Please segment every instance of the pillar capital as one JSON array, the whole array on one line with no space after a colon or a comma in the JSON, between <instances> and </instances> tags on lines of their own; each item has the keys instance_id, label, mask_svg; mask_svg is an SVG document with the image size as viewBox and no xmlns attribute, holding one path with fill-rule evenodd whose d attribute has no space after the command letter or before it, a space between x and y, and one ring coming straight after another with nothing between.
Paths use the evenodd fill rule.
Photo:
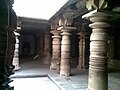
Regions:
<instances>
[{"instance_id":1,"label":"pillar capital","mask_svg":"<svg viewBox=\"0 0 120 90\"><path fill-rule=\"evenodd\" d=\"M81 31L82 32L79 32L76 34L80 36L83 37L89 33L85 32Z\"/></svg>"},{"instance_id":2,"label":"pillar capital","mask_svg":"<svg viewBox=\"0 0 120 90\"><path fill-rule=\"evenodd\" d=\"M61 26L63 27L60 27L57 29L62 31L60 32L71 32L77 29L76 27L68 26Z\"/></svg>"},{"instance_id":3,"label":"pillar capital","mask_svg":"<svg viewBox=\"0 0 120 90\"><path fill-rule=\"evenodd\" d=\"M62 37L69 36L72 34L70 33L76 30L76 27L64 26L66 27L62 27L61 30L62 33L60 34L64 36Z\"/></svg>"},{"instance_id":4,"label":"pillar capital","mask_svg":"<svg viewBox=\"0 0 120 90\"><path fill-rule=\"evenodd\" d=\"M88 13L82 16L82 18L89 19L90 19L90 21L94 22L95 20L106 21L107 19L107 21L111 21L112 18L110 18L115 16L116 15L111 12L104 10L94 9L96 10L91 11ZM100 17L96 19L94 18L92 21L91 17ZM108 18L109 18L110 19L108 19Z\"/></svg>"},{"instance_id":5,"label":"pillar capital","mask_svg":"<svg viewBox=\"0 0 120 90\"><path fill-rule=\"evenodd\" d=\"M55 36L60 36L61 31L55 30L51 31L51 33Z\"/></svg>"}]
</instances>

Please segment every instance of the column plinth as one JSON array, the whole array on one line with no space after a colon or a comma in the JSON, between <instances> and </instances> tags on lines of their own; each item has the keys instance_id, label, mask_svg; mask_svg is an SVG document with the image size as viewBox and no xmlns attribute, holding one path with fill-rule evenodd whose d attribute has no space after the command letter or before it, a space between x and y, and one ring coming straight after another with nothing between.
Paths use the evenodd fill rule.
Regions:
<instances>
[{"instance_id":1,"label":"column plinth","mask_svg":"<svg viewBox=\"0 0 120 90\"><path fill-rule=\"evenodd\" d=\"M108 81L107 66L107 52L108 42L107 44L108 38L108 28L111 26L107 23L108 21L108 15L104 13L100 12L97 12L93 14L89 17L91 19L89 20L93 22L93 23L89 25L92 29L92 33L90 39L91 40L90 45L90 53L89 72L88 88L88 90L108 90Z\"/></svg>"},{"instance_id":2,"label":"column plinth","mask_svg":"<svg viewBox=\"0 0 120 90\"><path fill-rule=\"evenodd\" d=\"M60 58L61 54L60 56L61 52L60 54L61 50L60 52L61 48L61 45L60 47L61 43L61 40L60 31L55 30L50 32L55 36L52 36L53 39L52 44L52 56L51 63L50 70L58 70L59 72L60 64L59 66L60 62Z\"/></svg>"},{"instance_id":3,"label":"column plinth","mask_svg":"<svg viewBox=\"0 0 120 90\"><path fill-rule=\"evenodd\" d=\"M70 62L71 56L71 46L70 48L71 44L70 46L71 42L70 37L71 36L71 32L77 28L74 27L64 27L61 29L62 33L61 36L62 34L61 48L61 57L60 70L60 76L70 76L71 72Z\"/></svg>"}]
</instances>

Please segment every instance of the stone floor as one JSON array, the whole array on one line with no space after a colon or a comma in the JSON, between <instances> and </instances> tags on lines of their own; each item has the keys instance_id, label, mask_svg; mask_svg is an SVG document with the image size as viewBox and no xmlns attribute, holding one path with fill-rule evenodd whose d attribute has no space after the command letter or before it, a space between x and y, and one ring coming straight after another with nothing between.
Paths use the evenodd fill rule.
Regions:
<instances>
[{"instance_id":1,"label":"stone floor","mask_svg":"<svg viewBox=\"0 0 120 90\"><path fill-rule=\"evenodd\" d=\"M80 70L76 68L72 69L71 71L72 73L70 77L63 77L59 76L59 74L55 71L53 71L49 70L49 65L41 65L38 61L34 60L30 60L20 64L21 68L20 70L15 72L15 74L11 76L11 79L15 80L9 85L14 86L14 90L87 90L88 74L88 70ZM110 71L108 75L109 75L108 80L109 78L108 86L109 84L109 90L120 90L120 71L118 70L113 72L113 71L114 70Z\"/></svg>"},{"instance_id":2,"label":"stone floor","mask_svg":"<svg viewBox=\"0 0 120 90\"><path fill-rule=\"evenodd\" d=\"M15 81L9 84L12 86L14 86L14 90L60 90L58 86L51 81L48 77L36 77L32 78L18 78L20 79L16 78L12 79Z\"/></svg>"}]
</instances>

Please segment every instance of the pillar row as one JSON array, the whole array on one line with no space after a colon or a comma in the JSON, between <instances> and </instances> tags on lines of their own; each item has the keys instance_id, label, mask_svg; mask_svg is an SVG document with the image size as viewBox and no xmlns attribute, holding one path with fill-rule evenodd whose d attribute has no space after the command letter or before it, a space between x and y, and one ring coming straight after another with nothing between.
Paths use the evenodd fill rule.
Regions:
<instances>
[{"instance_id":1,"label":"pillar row","mask_svg":"<svg viewBox=\"0 0 120 90\"><path fill-rule=\"evenodd\" d=\"M71 42L70 37L71 36L71 32L77 28L74 27L64 27L61 29L62 33L61 36L62 34L61 48L61 57L60 70L60 76L69 76L71 73L70 61L71 57L71 44L70 46Z\"/></svg>"},{"instance_id":2,"label":"pillar row","mask_svg":"<svg viewBox=\"0 0 120 90\"><path fill-rule=\"evenodd\" d=\"M61 38L60 33L62 32L55 30L50 32L55 36L52 36L53 39L52 44L52 56L50 69L53 70L59 70L60 59L61 53Z\"/></svg>"},{"instance_id":3,"label":"pillar row","mask_svg":"<svg viewBox=\"0 0 120 90\"><path fill-rule=\"evenodd\" d=\"M95 13L89 16L91 22L92 21L93 23L89 25L92 29L92 33L90 39L91 40L90 45L90 56L89 75L88 86L88 90L108 90L108 81L107 66L107 49L108 45L107 40L108 42L108 27L110 27L110 25L108 23L108 14L100 12L95 12Z\"/></svg>"}]
</instances>

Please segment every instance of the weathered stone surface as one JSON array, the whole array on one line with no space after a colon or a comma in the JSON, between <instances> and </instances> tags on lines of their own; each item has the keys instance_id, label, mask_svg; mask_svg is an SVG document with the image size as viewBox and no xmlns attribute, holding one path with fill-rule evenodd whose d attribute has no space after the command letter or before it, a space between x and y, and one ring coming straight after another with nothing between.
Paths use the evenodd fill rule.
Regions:
<instances>
[{"instance_id":1,"label":"weathered stone surface","mask_svg":"<svg viewBox=\"0 0 120 90\"><path fill-rule=\"evenodd\" d=\"M92 33L90 39L91 40L90 45L90 59L89 72L89 76L88 89L91 90L108 90L108 81L107 66L107 59L108 41L107 43L108 39L108 31L110 26L111 25L106 22L108 22L107 19L108 18L106 13L98 12L95 13L90 16L90 19L93 23L89 25L92 29Z\"/></svg>"},{"instance_id":2,"label":"weathered stone surface","mask_svg":"<svg viewBox=\"0 0 120 90\"><path fill-rule=\"evenodd\" d=\"M71 73L70 61L71 55L71 44L70 46L71 42L70 37L71 36L71 32L74 30L76 30L76 28L74 27L64 27L60 30L63 32L62 35L61 48L61 57L60 70L60 76L69 76Z\"/></svg>"},{"instance_id":3,"label":"weathered stone surface","mask_svg":"<svg viewBox=\"0 0 120 90\"><path fill-rule=\"evenodd\" d=\"M52 44L52 56L50 69L52 70L59 70L60 66L60 60L61 56L60 58L61 54L60 56L61 52L61 38L60 33L62 32L55 30L50 32L55 36L52 36L53 39ZM59 72L60 71L58 71L58 72Z\"/></svg>"}]
</instances>

